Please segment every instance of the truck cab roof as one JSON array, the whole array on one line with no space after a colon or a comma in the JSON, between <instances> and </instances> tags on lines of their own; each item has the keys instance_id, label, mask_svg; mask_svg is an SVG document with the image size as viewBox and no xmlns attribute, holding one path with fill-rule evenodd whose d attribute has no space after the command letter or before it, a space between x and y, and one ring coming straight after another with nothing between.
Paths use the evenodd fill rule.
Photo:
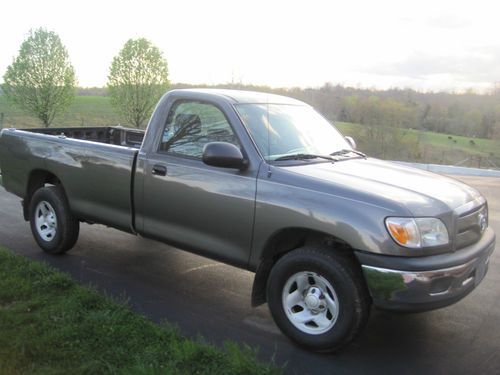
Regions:
<instances>
[{"instance_id":1,"label":"truck cab roof","mask_svg":"<svg viewBox=\"0 0 500 375\"><path fill-rule=\"evenodd\" d=\"M212 96L216 96L224 99L234 104L277 104L300 105L308 105L301 101L291 98L279 95L260 92L224 89L211 89L198 88L194 89L177 89L169 91L168 93L177 93L179 94L184 93L188 94L191 98L198 93L200 97Z\"/></svg>"}]
</instances>

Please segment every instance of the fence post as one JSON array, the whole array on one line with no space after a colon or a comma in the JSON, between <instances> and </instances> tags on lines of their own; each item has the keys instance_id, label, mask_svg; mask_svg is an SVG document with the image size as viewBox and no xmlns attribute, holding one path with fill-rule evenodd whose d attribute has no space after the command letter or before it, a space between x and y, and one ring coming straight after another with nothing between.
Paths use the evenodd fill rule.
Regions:
<instances>
[{"instance_id":1,"label":"fence post","mask_svg":"<svg viewBox=\"0 0 500 375\"><path fill-rule=\"evenodd\" d=\"M3 129L4 113L2 113L4 112L0 113L0 130Z\"/></svg>"}]
</instances>

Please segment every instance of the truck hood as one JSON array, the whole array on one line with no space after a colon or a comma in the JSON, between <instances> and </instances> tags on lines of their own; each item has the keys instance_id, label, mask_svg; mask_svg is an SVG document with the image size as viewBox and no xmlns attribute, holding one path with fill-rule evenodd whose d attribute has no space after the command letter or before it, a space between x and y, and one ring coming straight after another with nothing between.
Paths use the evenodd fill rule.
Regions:
<instances>
[{"instance_id":1,"label":"truck hood","mask_svg":"<svg viewBox=\"0 0 500 375\"><path fill-rule=\"evenodd\" d=\"M434 215L439 212L450 211L482 196L478 191L471 187L451 178L418 169L405 166L372 158L366 159L352 159L331 163L315 163L285 167L291 172L327 182L333 187L346 191L355 191L361 194L394 202L404 206L415 216Z\"/></svg>"}]
</instances>

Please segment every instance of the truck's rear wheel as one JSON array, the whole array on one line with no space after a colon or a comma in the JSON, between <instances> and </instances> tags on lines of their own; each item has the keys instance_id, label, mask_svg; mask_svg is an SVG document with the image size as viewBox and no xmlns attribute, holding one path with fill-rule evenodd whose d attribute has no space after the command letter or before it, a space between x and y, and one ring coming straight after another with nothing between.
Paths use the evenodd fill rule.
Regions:
<instances>
[{"instance_id":1,"label":"truck's rear wheel","mask_svg":"<svg viewBox=\"0 0 500 375\"><path fill-rule=\"evenodd\" d=\"M370 298L360 271L355 262L347 257L326 249L302 247L287 254L280 259L273 268L268 281L267 292L269 308L277 325L291 339L300 345L316 351L335 351L350 342L363 328L368 318L370 309Z\"/></svg>"},{"instance_id":2,"label":"truck's rear wheel","mask_svg":"<svg viewBox=\"0 0 500 375\"><path fill-rule=\"evenodd\" d=\"M63 190L57 186L50 186L38 189L33 195L30 202L30 224L33 235L39 246L46 252L52 254L61 254L71 249L75 244L78 238L79 232L79 221L71 213Z\"/></svg>"}]
</instances>

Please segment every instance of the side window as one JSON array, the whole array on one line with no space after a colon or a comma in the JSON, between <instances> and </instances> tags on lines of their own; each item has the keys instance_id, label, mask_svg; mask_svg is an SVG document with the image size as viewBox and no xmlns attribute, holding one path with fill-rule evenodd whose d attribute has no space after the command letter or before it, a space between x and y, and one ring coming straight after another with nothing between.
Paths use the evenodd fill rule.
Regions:
<instances>
[{"instance_id":1,"label":"side window","mask_svg":"<svg viewBox=\"0 0 500 375\"><path fill-rule=\"evenodd\" d=\"M174 105L170 111L168 116L159 150L160 151L178 155L192 157L201 159L204 145L211 142L221 141L231 143L239 147L238 141L224 115L218 108L211 104L201 102L183 101Z\"/></svg>"}]
</instances>

